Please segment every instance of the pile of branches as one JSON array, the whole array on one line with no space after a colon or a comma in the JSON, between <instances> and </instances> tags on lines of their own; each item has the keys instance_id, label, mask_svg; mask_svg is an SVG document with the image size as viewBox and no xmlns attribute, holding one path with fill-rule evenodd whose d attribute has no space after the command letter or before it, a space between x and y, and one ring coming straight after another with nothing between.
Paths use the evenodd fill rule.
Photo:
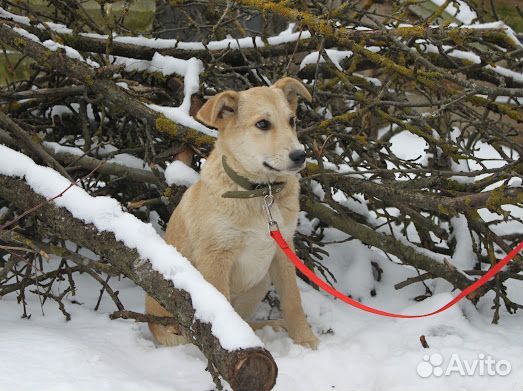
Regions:
<instances>
[{"instance_id":1,"label":"pile of branches","mask_svg":"<svg viewBox=\"0 0 523 391\"><path fill-rule=\"evenodd\" d=\"M110 2L99 1L102 23L90 17L76 0L73 7L57 0L48 0L50 11L44 15L26 2L0 1L0 42L8 65L0 89L0 142L21 151L39 163L53 168L93 195L108 195L118 200L130 213L164 227L186 188L166 182L163 171L171 160L180 159L197 170L212 148L215 138L154 108L158 106L179 107L190 94L188 114L194 115L207 97L227 89L241 90L269 84L286 75L303 80L310 88L314 101L299 105L298 134L310 161L302 174L301 208L316 222L313 232L297 234L296 243L299 254L311 267L328 276L323 237L325 227L333 227L386 255L392 261L416 270L419 276L398 282L396 289L438 278L447 281L451 289L464 289L523 237L523 233L496 229L500 224L523 223L504 206L523 207L523 114L522 37L500 22L468 28L444 11L453 0L419 13L420 6L431 2L365 1L224 1L156 2L155 25L148 38L128 40L118 38L136 35L126 23L126 11L115 13ZM80 254L83 243L49 228L44 215L22 214L23 209L3 193L0 197L0 297L15 293L22 304L28 291L55 302L69 319L63 298L75 292L74 275L87 272L113 300L118 311L125 310L109 283L122 272L103 256L90 258ZM468 298L476 303L489 291L494 291L493 320L497 321L501 307L512 313L523 306L507 296L506 283L510 279L522 280L523 258L518 255L508 268ZM197 91L186 92L187 78L135 65L149 64L157 54L184 60L199 59L203 65ZM459 225L469 231L477 263L468 270L460 270L450 261L458 243L454 230ZM392 147L391 139L406 132L425 145L425 158L412 158ZM294 39L269 39L291 29L296 34ZM476 8L477 23L489 22L489 15ZM478 153L480 146L498 154L496 160ZM50 269L45 260L52 255L61 260ZM154 37L173 40L160 43L150 44ZM66 281L59 290L53 289L56 281ZM23 78L14 78L22 66L25 70ZM232 36L227 45L215 43ZM202 43L183 46L182 40ZM491 212L488 221L481 209Z\"/></svg>"}]
</instances>

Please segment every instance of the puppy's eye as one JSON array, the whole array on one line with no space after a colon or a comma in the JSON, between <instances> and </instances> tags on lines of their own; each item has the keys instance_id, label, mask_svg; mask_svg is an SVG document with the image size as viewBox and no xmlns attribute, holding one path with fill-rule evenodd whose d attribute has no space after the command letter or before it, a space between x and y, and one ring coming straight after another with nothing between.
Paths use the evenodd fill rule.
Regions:
<instances>
[{"instance_id":1,"label":"puppy's eye","mask_svg":"<svg viewBox=\"0 0 523 391\"><path fill-rule=\"evenodd\" d=\"M289 120L289 123L292 128L295 128L296 126L296 119L295 117L291 117Z\"/></svg>"},{"instance_id":2,"label":"puppy's eye","mask_svg":"<svg viewBox=\"0 0 523 391\"><path fill-rule=\"evenodd\" d=\"M271 124L269 121L265 120L260 120L254 125L258 128L262 130L268 130L270 128Z\"/></svg>"}]
</instances>

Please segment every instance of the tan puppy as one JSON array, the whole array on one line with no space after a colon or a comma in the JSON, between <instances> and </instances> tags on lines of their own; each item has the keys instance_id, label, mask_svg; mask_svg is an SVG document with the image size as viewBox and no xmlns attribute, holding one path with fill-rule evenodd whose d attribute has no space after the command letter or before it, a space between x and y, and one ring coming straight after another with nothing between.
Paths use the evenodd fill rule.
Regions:
<instances>
[{"instance_id":1,"label":"tan puppy","mask_svg":"<svg viewBox=\"0 0 523 391\"><path fill-rule=\"evenodd\" d=\"M275 195L272 213L288 243L292 245L299 211L299 184L296 174L304 167L305 153L297 138L294 124L298 95L311 100L308 90L294 78L285 77L270 87L256 87L242 92L226 91L218 94L206 102L198 112L197 118L206 124L219 129L219 137L201 172L201 180L188 189L170 219L165 236L166 241L174 245L232 304L235 309L245 320L249 321L257 306L269 289L271 280L279 294L283 315L283 322L274 322L287 329L289 336L297 343L315 348L319 342L307 322L303 311L294 268L268 234L266 216L262 208L264 197L248 198L222 198L224 192L244 190L225 172L221 157L226 156L228 165L236 173L257 184L285 182L283 189ZM149 323L150 330L160 344L175 345L187 342L174 328ZM160 316L169 316L168 312L150 297L146 297L146 313ZM271 321L254 326L263 326Z\"/></svg>"}]
</instances>

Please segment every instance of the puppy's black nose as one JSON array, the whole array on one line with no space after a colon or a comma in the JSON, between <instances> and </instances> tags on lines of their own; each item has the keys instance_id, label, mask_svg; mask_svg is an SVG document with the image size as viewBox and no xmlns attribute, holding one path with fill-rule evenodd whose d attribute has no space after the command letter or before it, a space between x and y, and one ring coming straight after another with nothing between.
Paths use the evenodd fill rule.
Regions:
<instances>
[{"instance_id":1,"label":"puppy's black nose","mask_svg":"<svg viewBox=\"0 0 523 391\"><path fill-rule=\"evenodd\" d=\"M295 150L291 152L290 151L289 157L293 162L297 164L301 164L305 161L306 155L305 151L300 149L299 150Z\"/></svg>"}]
</instances>

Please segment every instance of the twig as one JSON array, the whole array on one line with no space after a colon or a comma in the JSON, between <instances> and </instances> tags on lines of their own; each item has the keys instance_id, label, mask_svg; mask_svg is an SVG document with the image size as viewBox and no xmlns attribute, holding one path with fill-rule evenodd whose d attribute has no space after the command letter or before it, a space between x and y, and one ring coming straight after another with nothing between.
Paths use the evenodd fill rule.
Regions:
<instances>
[{"instance_id":1,"label":"twig","mask_svg":"<svg viewBox=\"0 0 523 391\"><path fill-rule=\"evenodd\" d=\"M139 313L132 311L124 310L120 310L114 312L109 315L110 319L132 319L136 322L147 323L151 322L165 326L174 325L179 325L173 317L162 317L146 314Z\"/></svg>"}]
</instances>

